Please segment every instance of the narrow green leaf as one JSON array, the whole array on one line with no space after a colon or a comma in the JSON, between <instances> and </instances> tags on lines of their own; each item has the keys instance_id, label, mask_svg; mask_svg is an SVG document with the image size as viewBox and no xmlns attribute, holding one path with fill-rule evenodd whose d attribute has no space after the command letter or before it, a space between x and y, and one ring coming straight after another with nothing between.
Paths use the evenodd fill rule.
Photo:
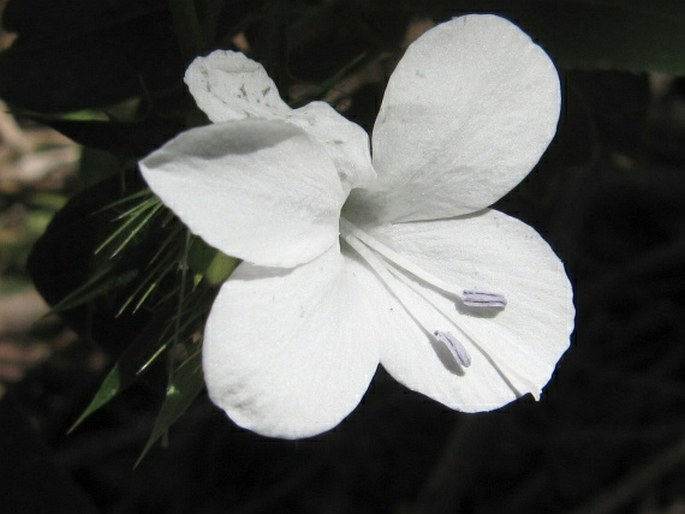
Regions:
<instances>
[{"instance_id":1,"label":"narrow green leaf","mask_svg":"<svg viewBox=\"0 0 685 514\"><path fill-rule=\"evenodd\" d=\"M145 228L152 218L162 209L163 205L160 202L151 208L149 213L134 227L130 231L124 240L114 251L110 256L114 257L118 254L125 248L128 243L132 241L135 236L139 234L142 229Z\"/></svg>"},{"instance_id":2,"label":"narrow green leaf","mask_svg":"<svg viewBox=\"0 0 685 514\"><path fill-rule=\"evenodd\" d=\"M121 392L123 379L119 363L117 363L103 381L91 402L69 429L68 434L74 430L88 417L110 401Z\"/></svg>"},{"instance_id":3,"label":"narrow green leaf","mask_svg":"<svg viewBox=\"0 0 685 514\"><path fill-rule=\"evenodd\" d=\"M145 276L139 281L138 285L123 303L116 316L121 315L131 305L133 305L131 312L136 313L158 288L165 276L169 275L177 269L178 265L178 253L177 249L173 243L177 242L177 236L180 232L180 230L173 229L150 260L145 270Z\"/></svg>"},{"instance_id":4,"label":"narrow green leaf","mask_svg":"<svg viewBox=\"0 0 685 514\"><path fill-rule=\"evenodd\" d=\"M155 217L150 228L157 238L138 238L113 260L107 254L95 254L95 248L123 222L112 223L112 218L133 204L127 204L111 212L97 212L105 206L136 194L143 183L133 168L126 168L122 174L118 173L90 186L69 200L63 209L56 213L51 223L33 247L27 265L37 289L51 306L60 305L59 313L75 331L94 341L112 355L119 356L151 321L151 311L141 310L138 314L116 317L117 312L129 294L147 274L145 270L167 234L164 215ZM90 302L82 297L85 292L89 293ZM138 203L142 200L137 197L132 203Z\"/></svg>"},{"instance_id":5,"label":"narrow green leaf","mask_svg":"<svg viewBox=\"0 0 685 514\"><path fill-rule=\"evenodd\" d=\"M104 248L112 244L118 240L120 236L124 236L124 240L117 247L110 256L115 257L148 223L163 207L161 203L155 197L147 200L120 216L128 217L95 251L96 254L101 252ZM134 226L137 221L139 223Z\"/></svg>"},{"instance_id":6,"label":"narrow green leaf","mask_svg":"<svg viewBox=\"0 0 685 514\"><path fill-rule=\"evenodd\" d=\"M77 289L65 297L50 309L50 313L60 313L84 304L99 297L111 291L116 290L130 283L138 274L138 270L131 270L115 275L110 274L112 271L112 267L108 267L102 270L87 282Z\"/></svg>"},{"instance_id":7,"label":"narrow green leaf","mask_svg":"<svg viewBox=\"0 0 685 514\"><path fill-rule=\"evenodd\" d=\"M123 204L129 203L141 197L152 196L152 191L148 188L144 188L131 194L127 195L108 204L94 212L96 214L106 211Z\"/></svg>"},{"instance_id":8,"label":"narrow green leaf","mask_svg":"<svg viewBox=\"0 0 685 514\"><path fill-rule=\"evenodd\" d=\"M166 348L166 344L160 343L160 331L165 327L162 316L146 326L137 338L131 343L120 357L112 369L105 378L88 406L70 428L69 433L81 424L85 419L108 403L133 383L148 366L153 357L156 358L163 353Z\"/></svg>"},{"instance_id":9,"label":"narrow green leaf","mask_svg":"<svg viewBox=\"0 0 685 514\"><path fill-rule=\"evenodd\" d=\"M168 385L165 398L154 424L151 434L135 465L137 467L151 448L168 430L171 426L188 408L204 386L201 358L201 350L198 350L185 360L175 371L172 382Z\"/></svg>"}]
</instances>

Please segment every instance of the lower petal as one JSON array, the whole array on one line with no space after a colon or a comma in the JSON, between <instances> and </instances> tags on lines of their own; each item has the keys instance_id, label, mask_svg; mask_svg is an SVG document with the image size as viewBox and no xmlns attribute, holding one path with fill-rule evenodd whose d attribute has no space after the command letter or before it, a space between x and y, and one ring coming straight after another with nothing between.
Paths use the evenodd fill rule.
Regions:
<instances>
[{"instance_id":1,"label":"lower petal","mask_svg":"<svg viewBox=\"0 0 685 514\"><path fill-rule=\"evenodd\" d=\"M396 285L410 300L412 314L431 330L452 331L471 356L471 365L465 370L453 363L438 341L425 337L403 337L400 332L410 330L396 326L397 336L383 339L381 347L381 364L400 382L450 407L467 412L489 410L499 407L526 393L537 395L550 378L560 357L568 347L574 318L571 287L562 263L543 239L530 226L497 211L482 211L477 214L454 219L415 223L365 227L367 233L422 269L446 283L495 292L505 296L508 303L501 312L483 312L461 306L452 298L414 278L409 282L398 280ZM439 310L456 323L455 328Z\"/></svg>"},{"instance_id":2,"label":"lower petal","mask_svg":"<svg viewBox=\"0 0 685 514\"><path fill-rule=\"evenodd\" d=\"M211 399L238 425L264 435L291 439L312 436L334 427L355 408L369 385L378 364L378 329L371 300L363 295L358 283L365 271L358 264L342 256L337 245L319 258L290 270L279 270L242 263L223 286L214 304L206 326L203 358L205 379Z\"/></svg>"}]
</instances>

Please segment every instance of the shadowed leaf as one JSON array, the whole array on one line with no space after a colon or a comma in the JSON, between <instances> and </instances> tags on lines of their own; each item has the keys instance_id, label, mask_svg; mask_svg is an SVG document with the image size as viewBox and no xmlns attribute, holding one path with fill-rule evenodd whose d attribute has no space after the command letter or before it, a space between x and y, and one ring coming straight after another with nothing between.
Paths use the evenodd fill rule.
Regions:
<instances>
[{"instance_id":1,"label":"shadowed leaf","mask_svg":"<svg viewBox=\"0 0 685 514\"><path fill-rule=\"evenodd\" d=\"M159 317L146 326L139 336L129 345L105 378L88 406L70 428L69 433L79 426L85 419L108 403L128 387L133 384L143 371L151 364L151 360L158 358L166 348L159 339L160 334L166 324L167 318Z\"/></svg>"},{"instance_id":2,"label":"shadowed leaf","mask_svg":"<svg viewBox=\"0 0 685 514\"><path fill-rule=\"evenodd\" d=\"M142 157L161 146L184 129L183 121L175 118L171 119L151 118L136 122L98 121L80 121L56 119L40 116L29 116L34 120L55 129L81 145L108 151L120 155L125 155L131 157Z\"/></svg>"},{"instance_id":3,"label":"shadowed leaf","mask_svg":"<svg viewBox=\"0 0 685 514\"><path fill-rule=\"evenodd\" d=\"M201 351L199 349L189 357L176 369L172 380L167 389L165 398L154 424L152 432L135 466L137 466L156 442L166 433L169 428L188 408L204 386Z\"/></svg>"},{"instance_id":4,"label":"shadowed leaf","mask_svg":"<svg viewBox=\"0 0 685 514\"><path fill-rule=\"evenodd\" d=\"M116 318L117 313L128 296L132 277L145 272L145 267L156 250L156 241L142 241L116 259L111 259L109 253L96 254L96 250L118 226L113 220L117 214L112 210L101 210L106 206L139 190L141 185L132 173L125 180L127 187L122 188L122 180L118 175L100 182L72 198L61 211L57 213L45 232L35 245L26 264L37 289L51 306L59 306L61 315L74 330L99 343L106 349L117 355L138 335L149 320L149 315L142 311L135 315ZM78 296L87 295L86 301Z\"/></svg>"}]
</instances>

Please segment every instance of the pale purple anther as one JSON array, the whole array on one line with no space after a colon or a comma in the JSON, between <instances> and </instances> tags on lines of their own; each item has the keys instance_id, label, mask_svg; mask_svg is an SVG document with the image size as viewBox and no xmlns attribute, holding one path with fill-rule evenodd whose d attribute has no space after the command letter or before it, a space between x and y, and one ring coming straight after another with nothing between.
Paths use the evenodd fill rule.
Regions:
<instances>
[{"instance_id":1,"label":"pale purple anther","mask_svg":"<svg viewBox=\"0 0 685 514\"><path fill-rule=\"evenodd\" d=\"M464 290L462 294L462 300L465 305L471 307L480 307L496 309L503 309L507 304L507 300L502 294L479 290L473 289Z\"/></svg>"},{"instance_id":2,"label":"pale purple anther","mask_svg":"<svg viewBox=\"0 0 685 514\"><path fill-rule=\"evenodd\" d=\"M446 346L452 355L456 362L465 368L469 367L471 363L471 358L461 342L450 332L439 331L437 330L433 333L435 337Z\"/></svg>"}]
</instances>

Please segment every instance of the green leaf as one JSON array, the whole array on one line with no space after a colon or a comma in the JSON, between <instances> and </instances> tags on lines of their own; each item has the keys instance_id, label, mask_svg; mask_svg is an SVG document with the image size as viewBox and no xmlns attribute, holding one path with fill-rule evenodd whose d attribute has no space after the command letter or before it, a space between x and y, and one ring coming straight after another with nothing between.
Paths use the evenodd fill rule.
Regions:
<instances>
[{"instance_id":1,"label":"green leaf","mask_svg":"<svg viewBox=\"0 0 685 514\"><path fill-rule=\"evenodd\" d=\"M33 120L53 128L81 145L107 151L117 155L124 155L128 157L143 157L159 147L179 133L185 128L183 120L176 118L165 118L151 117L140 121L132 122L104 121L82 121L53 118L42 116L28 116Z\"/></svg>"},{"instance_id":2,"label":"green leaf","mask_svg":"<svg viewBox=\"0 0 685 514\"><path fill-rule=\"evenodd\" d=\"M203 240L198 237L192 237L187 257L187 263L192 271L197 274L203 274L211 262L218 251L204 242Z\"/></svg>"},{"instance_id":3,"label":"green leaf","mask_svg":"<svg viewBox=\"0 0 685 514\"><path fill-rule=\"evenodd\" d=\"M204 387L204 383L202 371L202 361L201 352L199 348L177 368L167 389L165 398L154 424L151 434L135 465L137 467L150 449L161 437L165 435L173 423L184 413Z\"/></svg>"},{"instance_id":4,"label":"green leaf","mask_svg":"<svg viewBox=\"0 0 685 514\"><path fill-rule=\"evenodd\" d=\"M121 176L113 176L86 189L71 199L54 217L45 232L35 244L28 260L27 266L37 289L51 306L60 305L60 314L75 331L96 342L115 355L119 355L150 320L149 313L141 311L134 316L116 316L134 286L133 276L142 277L146 275L146 267L158 249L158 240L154 238L143 238L114 259L108 254L95 254L96 250L119 225L112 220L117 216L115 210L102 208L134 194L143 186L137 176L131 173L122 181ZM164 238L164 229L160 227L157 232Z\"/></svg>"},{"instance_id":5,"label":"green leaf","mask_svg":"<svg viewBox=\"0 0 685 514\"><path fill-rule=\"evenodd\" d=\"M67 433L70 433L74 430L87 418L96 411L108 403L123 390L124 386L122 384L123 380L118 362L103 381L100 387L91 402L69 429Z\"/></svg>"},{"instance_id":6,"label":"green leaf","mask_svg":"<svg viewBox=\"0 0 685 514\"><path fill-rule=\"evenodd\" d=\"M137 380L142 373L149 368L150 364L163 353L166 347L160 340L160 334L166 324L166 318L159 316L144 328L138 337L133 341L119 358L100 386L90 403L70 428L69 433L77 427L88 417L108 403Z\"/></svg>"},{"instance_id":7,"label":"green leaf","mask_svg":"<svg viewBox=\"0 0 685 514\"><path fill-rule=\"evenodd\" d=\"M216 249L208 245L200 238L194 237L192 241L188 254L188 264L194 273L196 285L203 279L207 281L210 285L216 286L224 282L238 265L241 261L233 257L228 256Z\"/></svg>"},{"instance_id":8,"label":"green leaf","mask_svg":"<svg viewBox=\"0 0 685 514\"><path fill-rule=\"evenodd\" d=\"M110 292L118 289L129 284L138 275L138 271L134 270L130 270L121 274L113 274L111 266L104 269L93 277L80 287L69 294L51 308L50 313L61 313L83 305L100 297Z\"/></svg>"},{"instance_id":9,"label":"green leaf","mask_svg":"<svg viewBox=\"0 0 685 514\"><path fill-rule=\"evenodd\" d=\"M204 275L208 282L212 285L216 286L224 282L232 273L241 261L233 257L228 256L218 251L207 268Z\"/></svg>"},{"instance_id":10,"label":"green leaf","mask_svg":"<svg viewBox=\"0 0 685 514\"><path fill-rule=\"evenodd\" d=\"M122 160L118 158L113 154L107 151L101 150L86 146L82 148L79 166L79 172L76 177L74 186L80 191L92 186L103 180L113 176L118 176L122 170Z\"/></svg>"}]
</instances>

